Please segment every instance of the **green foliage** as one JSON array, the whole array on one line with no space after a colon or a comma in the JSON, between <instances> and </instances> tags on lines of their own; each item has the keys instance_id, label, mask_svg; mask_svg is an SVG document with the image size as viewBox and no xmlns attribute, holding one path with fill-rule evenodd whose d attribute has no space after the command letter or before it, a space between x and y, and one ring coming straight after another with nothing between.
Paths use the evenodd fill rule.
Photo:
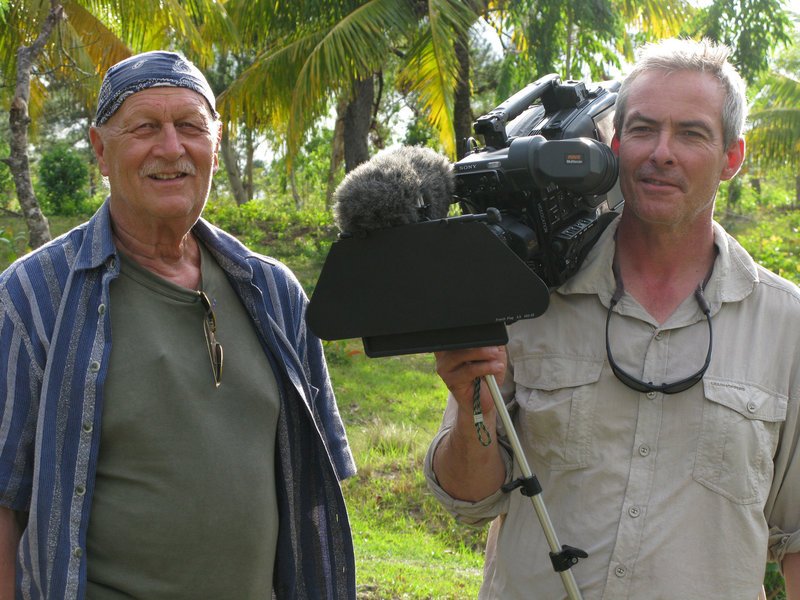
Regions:
<instances>
[{"instance_id":1,"label":"green foliage","mask_svg":"<svg viewBox=\"0 0 800 600\"><path fill-rule=\"evenodd\" d=\"M218 202L208 203L203 217L232 234L250 248L267 255L278 257L288 265L306 285L307 292L311 294L330 243L337 237L330 213L321 208L310 208L298 211L287 197L269 202L262 200L253 200L240 206L230 202Z\"/></svg>"},{"instance_id":2,"label":"green foliage","mask_svg":"<svg viewBox=\"0 0 800 600\"><path fill-rule=\"evenodd\" d=\"M0 263L3 268L24 254L27 250L27 233L24 227L15 229L11 225L7 225L0 229Z\"/></svg>"},{"instance_id":3,"label":"green foliage","mask_svg":"<svg viewBox=\"0 0 800 600\"><path fill-rule=\"evenodd\" d=\"M759 75L767 70L771 50L780 44L790 44L791 23L780 0L741 0L735 3L728 0L715 0L701 13L699 22L691 33L696 36L705 36L715 41L725 43L733 49L732 61L737 67L743 78L750 84L755 83Z\"/></svg>"},{"instance_id":4,"label":"green foliage","mask_svg":"<svg viewBox=\"0 0 800 600\"><path fill-rule=\"evenodd\" d=\"M800 285L800 212L793 211L775 215L768 219L761 220L757 217L747 228L736 236L739 242L744 246L757 262L779 275Z\"/></svg>"},{"instance_id":5,"label":"green foliage","mask_svg":"<svg viewBox=\"0 0 800 600\"><path fill-rule=\"evenodd\" d=\"M738 200L735 205L727 204L725 211L717 210L717 217L727 230L736 238L759 264L789 280L800 283L800 211L792 209L794 189L792 178L754 179L748 183L740 176L733 180L725 183L720 188L719 197L731 199L731 189L738 189ZM737 179L741 182L734 186Z\"/></svg>"},{"instance_id":6,"label":"green foliage","mask_svg":"<svg viewBox=\"0 0 800 600\"><path fill-rule=\"evenodd\" d=\"M325 343L336 394L359 469L358 476L344 483L344 491L350 509L358 570L359 597L364 599L395 598L436 598L447 599L476 598L480 584L485 530L460 525L439 505L428 491L422 472L422 464L428 444L437 430L446 395L445 387L434 372L432 359L428 354L378 359L367 359L358 340Z\"/></svg>"},{"instance_id":7,"label":"green foliage","mask_svg":"<svg viewBox=\"0 0 800 600\"><path fill-rule=\"evenodd\" d=\"M89 171L85 161L81 158L79 154L64 144L56 144L50 149L43 153L39 163L39 184L44 212L60 215L74 215L81 214L84 209L83 204L88 199L88 191Z\"/></svg>"},{"instance_id":8,"label":"green foliage","mask_svg":"<svg viewBox=\"0 0 800 600\"><path fill-rule=\"evenodd\" d=\"M768 563L765 575L764 585L768 600L786 600L786 596L784 590L784 581L782 576L776 563Z\"/></svg>"}]
</instances>

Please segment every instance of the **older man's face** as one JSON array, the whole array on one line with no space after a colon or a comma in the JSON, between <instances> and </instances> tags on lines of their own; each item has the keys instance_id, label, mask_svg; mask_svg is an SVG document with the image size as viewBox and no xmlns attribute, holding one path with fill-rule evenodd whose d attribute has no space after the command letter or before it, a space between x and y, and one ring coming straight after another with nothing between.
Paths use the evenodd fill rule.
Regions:
<instances>
[{"instance_id":1,"label":"older man's face","mask_svg":"<svg viewBox=\"0 0 800 600\"><path fill-rule=\"evenodd\" d=\"M138 92L127 98L117 112L102 127L91 130L90 135L102 174L108 177L111 190L111 210L113 219L127 227L149 227L168 223L172 226L190 228L202 211L208 195L212 176L218 166L219 129L203 97L191 90L183 88L155 87Z\"/></svg>"}]
</instances>

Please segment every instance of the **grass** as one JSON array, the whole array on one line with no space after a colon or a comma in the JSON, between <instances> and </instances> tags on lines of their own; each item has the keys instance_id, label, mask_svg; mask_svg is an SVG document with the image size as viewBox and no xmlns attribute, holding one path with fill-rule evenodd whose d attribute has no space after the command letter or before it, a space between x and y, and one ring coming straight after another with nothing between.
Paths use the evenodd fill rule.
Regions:
<instances>
[{"instance_id":1,"label":"grass","mask_svg":"<svg viewBox=\"0 0 800 600\"><path fill-rule=\"evenodd\" d=\"M450 599L476 597L481 580L483 531L457 524L438 504L428 492L421 469L427 447L439 424L446 391L434 371L432 357L423 355L370 359L365 356L358 341L326 342L326 351L339 405L359 469L357 476L344 483L344 490L351 516L357 564L359 598L366 600L390 598L415 599Z\"/></svg>"},{"instance_id":2,"label":"grass","mask_svg":"<svg viewBox=\"0 0 800 600\"><path fill-rule=\"evenodd\" d=\"M350 515L356 555L359 600L411 600L476 598L480 584L485 530L459 525L445 512L428 491L422 473L422 464L429 441L437 431L447 392L434 371L432 358L427 354L375 359L366 358L360 340L325 342L326 354L340 409L359 470L357 475L342 484ZM317 211L297 213L287 206L256 205L243 207L209 206L205 216L233 234L255 250L279 258L295 272L310 296L335 232L329 218ZM724 223L760 263L795 281L800 281L800 237L800 211L746 216L720 215ZM0 254L0 266L5 267L25 245L25 226L17 219L0 215ZM54 237L80 221L75 218L49 218ZM767 579L769 590L781 588L780 574L770 564Z\"/></svg>"}]
</instances>

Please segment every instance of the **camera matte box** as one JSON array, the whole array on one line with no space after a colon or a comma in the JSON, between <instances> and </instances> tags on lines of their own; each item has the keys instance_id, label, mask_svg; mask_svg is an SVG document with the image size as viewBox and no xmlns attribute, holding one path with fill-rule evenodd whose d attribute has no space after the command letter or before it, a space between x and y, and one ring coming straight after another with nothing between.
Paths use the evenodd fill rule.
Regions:
<instances>
[{"instance_id":1,"label":"camera matte box","mask_svg":"<svg viewBox=\"0 0 800 600\"><path fill-rule=\"evenodd\" d=\"M506 324L541 315L549 305L549 290L542 280L483 222L443 219L372 231L360 236L343 237L332 244L308 307L307 322L314 334L325 340L363 338L366 355L374 357L503 344L507 343Z\"/></svg>"}]
</instances>

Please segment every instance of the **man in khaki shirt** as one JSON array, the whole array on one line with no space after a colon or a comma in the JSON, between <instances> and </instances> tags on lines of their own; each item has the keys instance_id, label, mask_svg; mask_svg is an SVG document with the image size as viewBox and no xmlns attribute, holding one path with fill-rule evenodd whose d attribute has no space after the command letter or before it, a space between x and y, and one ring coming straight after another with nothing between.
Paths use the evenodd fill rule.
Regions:
<instances>
[{"instance_id":1,"label":"man in khaki shirt","mask_svg":"<svg viewBox=\"0 0 800 600\"><path fill-rule=\"evenodd\" d=\"M474 378L492 374L500 380L526 456L544 489L543 498L561 542L584 549L590 556L571 568L584 599L757 599L768 557L782 565L789 600L800 599L800 358L798 351L800 292L796 286L763 269L712 219L718 182L735 176L744 158L745 85L727 61L727 48L673 39L647 48L620 90L612 146L620 161L620 184L626 203L622 216L609 226L576 275L552 294L550 308L543 316L511 325L508 348L487 348L437 353L437 370L451 392L441 430L431 445L425 465L429 484L442 503L460 519L474 524L491 521L481 598L563 598L566 592L548 557L549 548L529 500L518 492L504 493L499 486L520 475L509 452L496 442L484 447L475 435L472 392ZM492 441L497 433L493 402L484 385L480 403Z\"/></svg>"}]
</instances>

